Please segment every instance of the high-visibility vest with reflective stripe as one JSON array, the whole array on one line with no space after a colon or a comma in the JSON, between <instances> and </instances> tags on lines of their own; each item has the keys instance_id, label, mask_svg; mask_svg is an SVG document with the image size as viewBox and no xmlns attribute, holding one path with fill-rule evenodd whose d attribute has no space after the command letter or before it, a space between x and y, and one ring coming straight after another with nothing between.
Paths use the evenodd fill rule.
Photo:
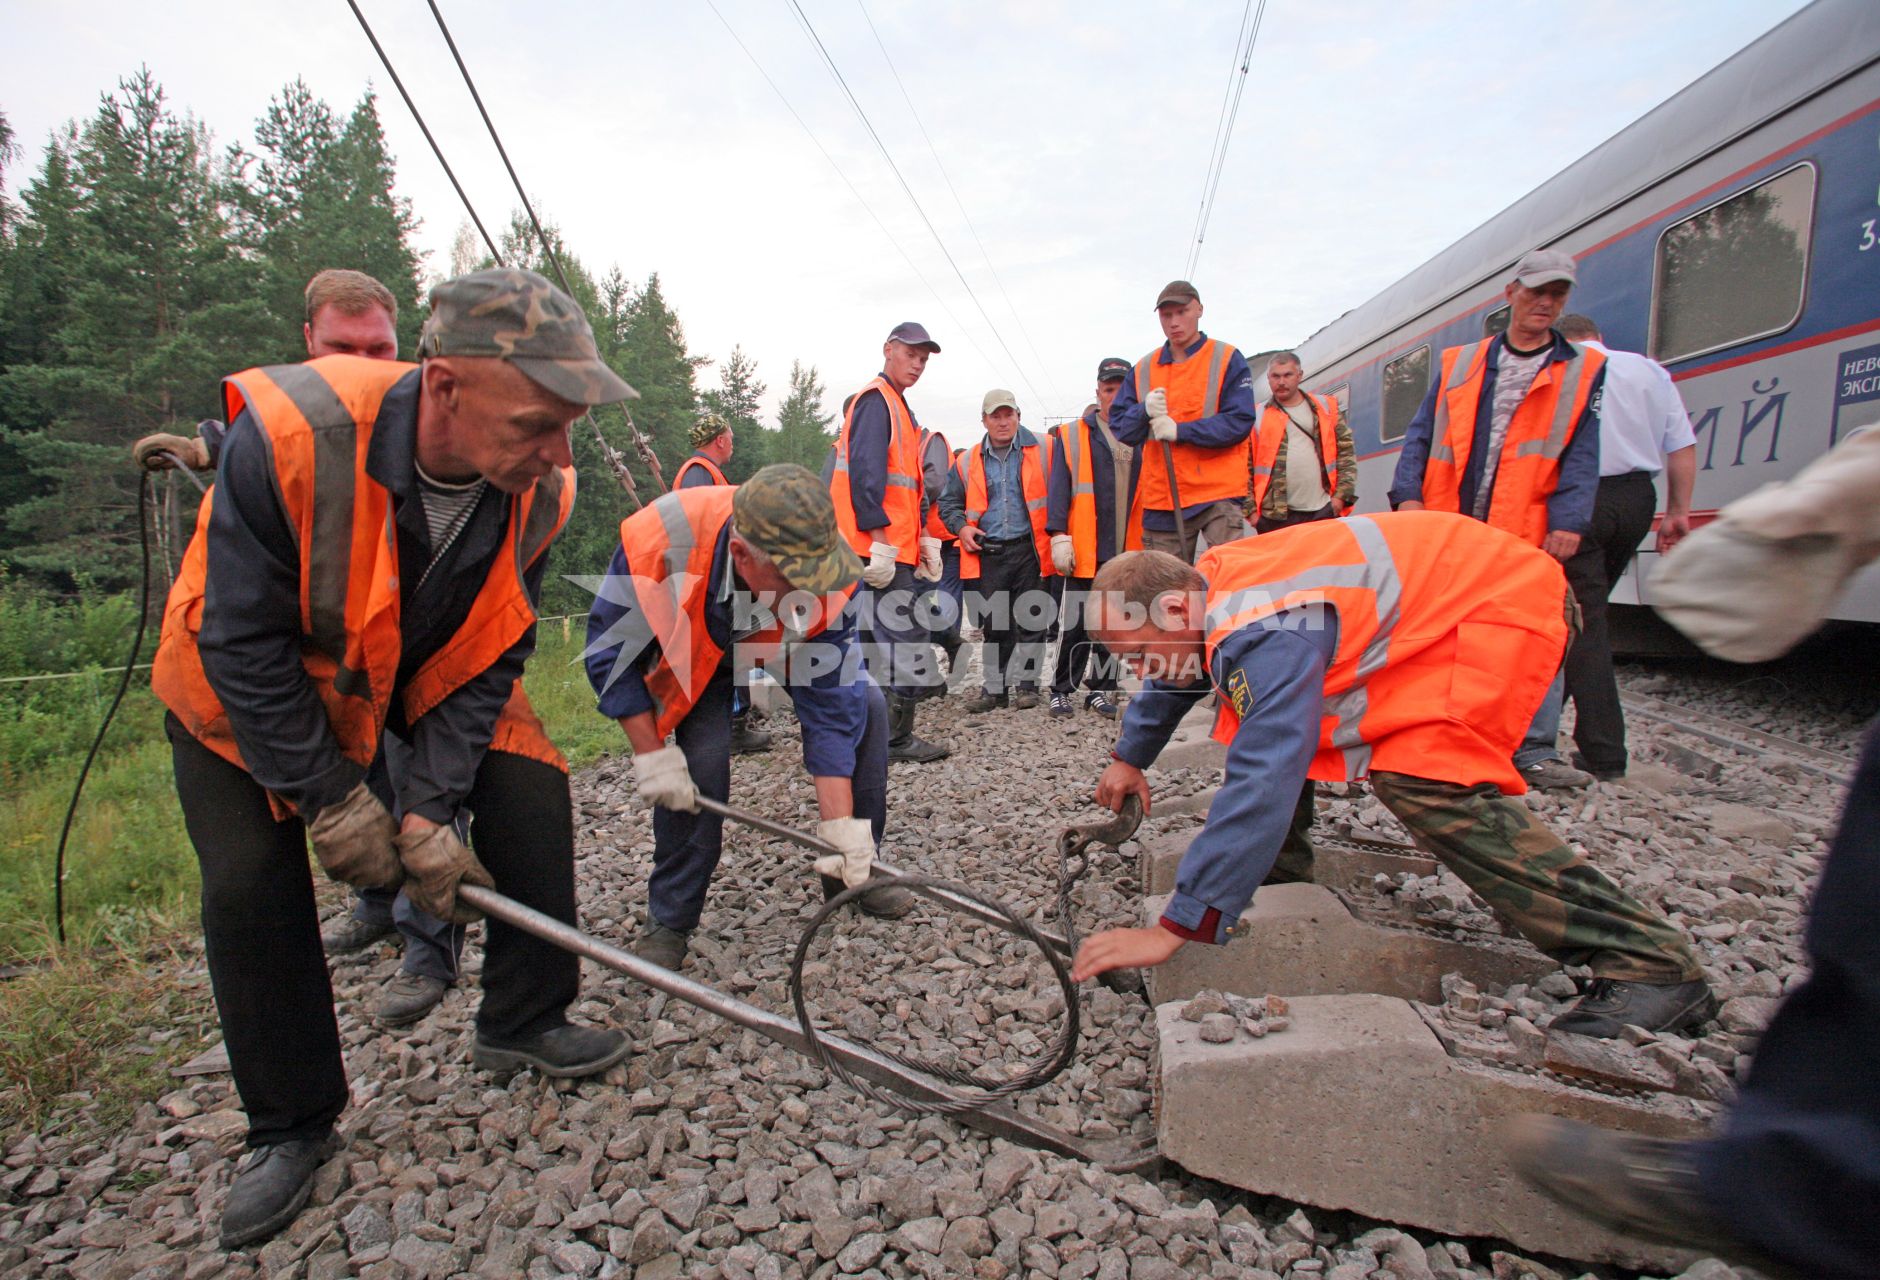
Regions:
<instances>
[{"instance_id":1,"label":"high-visibility vest with reflective stripe","mask_svg":"<svg viewBox=\"0 0 1880 1280\"><path fill-rule=\"evenodd\" d=\"M1286 409L1274 401L1269 401L1249 442L1251 449L1252 502L1256 514L1262 509L1271 481L1281 441L1285 439L1291 420ZM1319 457L1325 488L1329 497L1336 499L1338 482L1336 425L1339 413L1337 403L1332 397L1302 393L1313 409L1317 426Z\"/></svg>"},{"instance_id":2,"label":"high-visibility vest with reflective stripe","mask_svg":"<svg viewBox=\"0 0 1880 1280\"><path fill-rule=\"evenodd\" d=\"M940 493L926 495L929 507L924 522L924 534L939 540L943 543L957 539L957 535L946 528L940 513ZM951 456L945 438L936 431L922 427L920 434L920 451L923 462L932 443L937 441L942 451L947 454L949 467L951 463ZM925 473L923 465L923 481Z\"/></svg>"},{"instance_id":3,"label":"high-visibility vest with reflective stripe","mask_svg":"<svg viewBox=\"0 0 1880 1280\"><path fill-rule=\"evenodd\" d=\"M719 537L731 519L736 486L697 487L671 491L622 521L619 534L637 605L659 650L643 680L653 701L657 732L664 738L687 717L725 658L725 649L712 638L706 619L712 562ZM842 612L855 588L851 586L818 599L797 594L769 605L807 606L807 614L790 618L796 633L806 638L821 634ZM737 639L739 662L762 666L783 652L783 625L773 617L763 629Z\"/></svg>"},{"instance_id":4,"label":"high-visibility vest with reflective stripe","mask_svg":"<svg viewBox=\"0 0 1880 1280\"><path fill-rule=\"evenodd\" d=\"M837 437L831 491L840 532L864 561L869 559L872 539L860 530L855 519L849 470L849 442L855 407L869 391L879 391L889 410L891 426L882 505L888 521L886 540L897 548L897 563L917 563L923 489L919 432L901 394L882 377L876 377L850 400Z\"/></svg>"},{"instance_id":5,"label":"high-visibility vest with reflective stripe","mask_svg":"<svg viewBox=\"0 0 1880 1280\"><path fill-rule=\"evenodd\" d=\"M710 484L714 486L722 486L730 483L723 472L714 461L700 454L692 454L685 459L675 474L671 489L676 491L681 487L689 469L699 467L705 470L711 477Z\"/></svg>"},{"instance_id":6,"label":"high-visibility vest with reflective stripe","mask_svg":"<svg viewBox=\"0 0 1880 1280\"><path fill-rule=\"evenodd\" d=\"M1591 348L1576 348L1574 357L1544 364L1508 424L1493 481L1485 522L1539 546L1549 533L1546 503L1557 487L1561 457L1572 437L1605 361L1604 354ZM1444 350L1441 363L1441 389L1436 400L1430 451L1424 474L1422 502L1433 511L1461 511L1461 482L1468 469L1491 339Z\"/></svg>"},{"instance_id":7,"label":"high-visibility vest with reflective stripe","mask_svg":"<svg viewBox=\"0 0 1880 1280\"><path fill-rule=\"evenodd\" d=\"M1045 447L1037 442L1022 447L1021 473L1022 491L1043 577L1054 576L1055 570L1049 552L1049 536L1045 531L1048 488L1046 465L1041 456ZM965 488L965 523L977 527L990 506L984 461L984 440L968 451L958 464ZM967 550L962 541L960 573L963 580L977 580L980 576L980 555Z\"/></svg>"},{"instance_id":8,"label":"high-visibility vest with reflective stripe","mask_svg":"<svg viewBox=\"0 0 1880 1280\"><path fill-rule=\"evenodd\" d=\"M1072 576L1082 578L1093 576L1098 567L1097 558L1098 511L1094 483L1094 456L1090 440L1092 429L1090 414L1056 428L1063 445L1070 482L1070 498L1066 531L1073 539L1074 557ZM1142 491L1139 483L1130 502L1126 527L1117 533L1116 552L1141 549Z\"/></svg>"},{"instance_id":9,"label":"high-visibility vest with reflective stripe","mask_svg":"<svg viewBox=\"0 0 1880 1280\"><path fill-rule=\"evenodd\" d=\"M1156 388L1166 391L1168 415L1179 424L1218 414L1221 378L1236 349L1224 342L1209 339L1191 356L1177 365L1158 362L1159 349L1142 358L1134 368L1134 388L1139 402ZM1171 448L1182 506L1191 507L1206 502L1243 499L1248 491L1245 442L1215 449L1176 441ZM1151 438L1144 438L1139 490L1145 509L1172 510L1173 505L1162 446Z\"/></svg>"},{"instance_id":10,"label":"high-visibility vest with reflective stripe","mask_svg":"<svg viewBox=\"0 0 1880 1280\"><path fill-rule=\"evenodd\" d=\"M1412 511L1305 524L1208 549L1195 566L1206 581L1205 633L1211 671L1214 654L1235 632L1284 609L1317 603L1337 616L1337 647L1325 676L1320 742L1308 775L1321 781L1354 780L1378 770L1466 785L1493 783L1512 795L1526 788L1511 759L1559 667L1568 638L1566 580L1558 561L1501 530L1456 514ZM1214 737L1230 743L1249 695L1231 676L1222 692Z\"/></svg>"},{"instance_id":11,"label":"high-visibility vest with reflective stripe","mask_svg":"<svg viewBox=\"0 0 1880 1280\"><path fill-rule=\"evenodd\" d=\"M297 365L249 369L223 381L227 421L247 410L259 425L273 461L281 503L299 551L301 662L321 702L342 753L366 766L378 753L402 653L400 575L391 493L367 475L365 459L383 396L415 365L350 356L328 356ZM412 723L507 653L537 619L523 577L565 524L574 500L575 472L558 467L522 495L508 497L508 529L463 625L407 681L402 691L403 718ZM205 676L198 648L208 569L207 544L211 491L168 599L153 675L153 690L190 733L218 755L245 769L223 706ZM541 729L518 680L497 722L491 746L566 769L565 761ZM272 797L278 817L292 809Z\"/></svg>"}]
</instances>

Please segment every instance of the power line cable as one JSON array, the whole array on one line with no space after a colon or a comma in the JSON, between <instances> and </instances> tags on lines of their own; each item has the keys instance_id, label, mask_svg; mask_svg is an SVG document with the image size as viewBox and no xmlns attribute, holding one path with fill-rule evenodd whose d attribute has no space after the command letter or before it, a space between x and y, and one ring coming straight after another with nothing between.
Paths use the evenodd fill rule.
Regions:
<instances>
[{"instance_id":1,"label":"power line cable","mask_svg":"<svg viewBox=\"0 0 1880 1280\"><path fill-rule=\"evenodd\" d=\"M1197 266L1216 199L1234 127L1246 85L1251 56L1262 22L1267 0L1259 0L1249 27L1244 10L1242 27L1245 45L1237 44L1235 63L1230 67L1229 86L1231 90L1231 102L1224 96L1224 114L1217 129L1217 146L1210 162L1210 174L1204 181L1203 201L1199 210L1196 233L1183 275L1191 279Z\"/></svg>"},{"instance_id":2,"label":"power line cable","mask_svg":"<svg viewBox=\"0 0 1880 1280\"><path fill-rule=\"evenodd\" d=\"M497 265L503 265L502 256L447 161L424 119L355 0L347 0L348 4L434 154Z\"/></svg>"},{"instance_id":3,"label":"power line cable","mask_svg":"<svg viewBox=\"0 0 1880 1280\"><path fill-rule=\"evenodd\" d=\"M937 150L885 44L873 22L864 0L855 0L925 143L961 216L973 238L988 272L1004 299L1032 356L1038 363L1047 384L1058 399L1063 400L1049 367L1032 338L1020 312L1007 291L973 222Z\"/></svg>"},{"instance_id":4,"label":"power line cable","mask_svg":"<svg viewBox=\"0 0 1880 1280\"><path fill-rule=\"evenodd\" d=\"M786 0L828 70L840 87L951 268L1013 367L1036 402L1043 403L1045 398L1040 394L962 271L922 205L818 34L797 0Z\"/></svg>"},{"instance_id":5,"label":"power line cable","mask_svg":"<svg viewBox=\"0 0 1880 1280\"><path fill-rule=\"evenodd\" d=\"M1235 77L1233 68L1238 66L1251 19L1254 0L1246 0L1241 20L1236 33L1234 62L1230 65L1230 74L1224 87L1222 101L1217 110L1216 128L1210 146L1208 163L1204 175L1201 198L1198 202L1195 220L1191 228L1190 247L1192 251L1194 239L1200 234L1208 189L1221 145L1222 133L1226 122L1228 109ZM1186 259L1183 271L1185 276L1189 270Z\"/></svg>"}]
</instances>

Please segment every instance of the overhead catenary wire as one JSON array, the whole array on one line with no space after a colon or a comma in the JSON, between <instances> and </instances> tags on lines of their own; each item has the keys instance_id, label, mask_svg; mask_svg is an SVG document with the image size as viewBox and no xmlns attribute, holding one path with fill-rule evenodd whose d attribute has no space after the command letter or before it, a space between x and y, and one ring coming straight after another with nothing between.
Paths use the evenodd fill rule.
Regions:
<instances>
[{"instance_id":1,"label":"overhead catenary wire","mask_svg":"<svg viewBox=\"0 0 1880 1280\"><path fill-rule=\"evenodd\" d=\"M1251 57L1261 26L1268 0L1258 0L1257 8L1248 0L1242 19L1241 38L1237 43L1235 60L1231 67L1220 118L1217 123L1216 142L1211 152L1208 175L1204 178L1202 198L1198 209L1194 236L1183 275L1190 279L1195 273L1218 191L1234 127L1245 89Z\"/></svg>"},{"instance_id":2,"label":"overhead catenary wire","mask_svg":"<svg viewBox=\"0 0 1880 1280\"><path fill-rule=\"evenodd\" d=\"M798 0L785 0L828 71L837 83L958 280L1034 400L1042 405L1045 399L1039 392L963 272L934 224L826 47Z\"/></svg>"}]
</instances>

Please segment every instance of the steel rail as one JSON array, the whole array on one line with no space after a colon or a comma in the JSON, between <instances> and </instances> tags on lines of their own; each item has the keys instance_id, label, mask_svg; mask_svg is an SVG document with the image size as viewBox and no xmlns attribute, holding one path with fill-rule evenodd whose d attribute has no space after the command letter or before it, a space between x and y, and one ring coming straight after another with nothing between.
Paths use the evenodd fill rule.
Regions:
<instances>
[{"instance_id":1,"label":"steel rail","mask_svg":"<svg viewBox=\"0 0 1880 1280\"><path fill-rule=\"evenodd\" d=\"M1838 781L1851 777L1856 761L1841 754L1733 722L1728 719L1640 694L1626 693L1620 697L1626 712L1658 722L1708 742L1759 758L1775 754L1807 772Z\"/></svg>"}]
</instances>

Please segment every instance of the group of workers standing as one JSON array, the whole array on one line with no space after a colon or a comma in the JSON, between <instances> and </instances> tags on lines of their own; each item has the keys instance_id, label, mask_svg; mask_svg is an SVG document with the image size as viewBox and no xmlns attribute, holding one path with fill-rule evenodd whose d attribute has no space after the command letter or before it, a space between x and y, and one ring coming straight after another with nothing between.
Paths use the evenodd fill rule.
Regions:
<instances>
[{"instance_id":1,"label":"group of workers standing","mask_svg":"<svg viewBox=\"0 0 1880 1280\"><path fill-rule=\"evenodd\" d=\"M1311 783L1366 780L1417 839L1543 952L1594 977L1551 1035L1677 1030L1708 1019L1715 1003L1688 939L1663 916L1629 896L1510 797L1563 779L1521 753L1550 743L1575 632L1595 614L1573 562L1612 575L1637 543L1651 449L1682 449L1668 422L1637 434L1630 472L1601 479L1602 402L1616 406L1619 357L1554 327L1574 278L1571 258L1539 251L1515 269L1507 334L1449 352L1403 447L1388 514L1355 515L1356 459L1336 400L1302 391L1298 356L1274 357L1262 410L1245 357L1205 332L1194 286L1174 281L1155 299L1165 343L1139 360L1103 359L1091 408L1039 437L1006 391L985 394L982 441L958 453L919 423L907 397L939 346L920 324L896 325L883 344L881 373L847 401L826 477L781 464L729 485L730 426L703 417L672 489L626 519L589 618L586 663L601 712L623 727L638 793L653 807L654 855L637 952L674 970L684 964L722 848L722 820L699 802L729 798L732 754L769 745L748 720L747 672L765 669L792 699L828 855L814 861L826 895L857 887L860 911L891 920L912 909L912 895L871 871L891 818L889 763L944 758L914 727L962 646L956 581L985 635L985 685L970 711L1038 704L1045 621L1061 622L1051 710L1066 715L1080 679L1091 711L1115 718L1118 667L1144 677L1094 794L1101 805L1152 799L1144 773L1185 713L1213 693L1227 774L1157 925L1094 934L1074 959L1079 980L1233 937L1256 888L1273 874L1310 875ZM147 466L172 453L217 472L166 610L156 669L186 822L202 866L207 959L253 1152L231 1186L221 1234L230 1249L268 1237L301 1210L348 1096L306 851L362 897L324 949L356 947L399 928L407 962L377 1013L388 1026L424 1015L454 978L468 909L458 885L483 884L564 922L576 920L568 771L522 692L546 556L576 497L568 428L585 409L636 394L602 362L576 303L533 272L495 268L439 284L412 365L383 343L315 344L326 321L382 338L371 289L309 294L308 363L247 370L224 381L228 427L210 458L197 440L138 446ZM629 1052L623 1033L568 1021L579 978L575 958L492 919L471 1059L481 1069L579 1077L607 1070ZM1661 547L1681 533L1690 489L1676 465ZM1624 771L1623 735L1593 762L1605 776Z\"/></svg>"}]
</instances>

